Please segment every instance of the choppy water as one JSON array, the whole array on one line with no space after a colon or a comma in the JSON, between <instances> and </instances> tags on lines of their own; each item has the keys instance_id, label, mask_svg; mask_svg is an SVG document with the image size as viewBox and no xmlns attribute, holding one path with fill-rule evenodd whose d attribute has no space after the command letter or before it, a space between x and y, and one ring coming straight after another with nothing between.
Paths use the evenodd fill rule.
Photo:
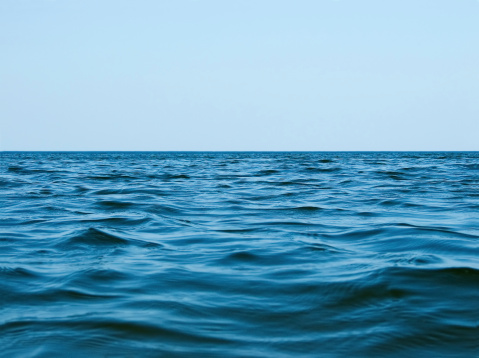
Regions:
<instances>
[{"instance_id":1,"label":"choppy water","mask_svg":"<svg viewBox=\"0 0 479 358\"><path fill-rule=\"evenodd\" d=\"M468 153L5 153L0 153L0 356L10 357L370 357L479 357L479 152Z\"/></svg>"}]
</instances>

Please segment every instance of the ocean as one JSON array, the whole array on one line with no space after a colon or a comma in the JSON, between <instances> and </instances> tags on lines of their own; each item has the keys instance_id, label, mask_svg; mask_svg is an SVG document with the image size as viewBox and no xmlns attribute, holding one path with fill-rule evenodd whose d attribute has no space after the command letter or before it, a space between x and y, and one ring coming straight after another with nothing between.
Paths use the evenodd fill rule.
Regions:
<instances>
[{"instance_id":1,"label":"ocean","mask_svg":"<svg viewBox=\"0 0 479 358\"><path fill-rule=\"evenodd\" d=\"M479 357L479 152L0 152L0 357L437 357Z\"/></svg>"}]
</instances>

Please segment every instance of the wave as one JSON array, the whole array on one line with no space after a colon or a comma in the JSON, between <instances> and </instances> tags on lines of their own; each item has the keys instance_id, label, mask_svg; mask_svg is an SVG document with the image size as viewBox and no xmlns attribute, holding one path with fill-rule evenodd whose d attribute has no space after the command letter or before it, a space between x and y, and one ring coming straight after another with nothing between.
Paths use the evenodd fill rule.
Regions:
<instances>
[{"instance_id":1,"label":"wave","mask_svg":"<svg viewBox=\"0 0 479 358\"><path fill-rule=\"evenodd\" d=\"M125 238L117 234L113 234L109 232L95 228L89 228L89 229L82 231L76 235L64 238L54 246L63 250L78 248L98 249L101 248L113 247L132 246L132 245L139 246L149 246L153 245L159 247L163 246L159 243L150 242L138 239Z\"/></svg>"},{"instance_id":2,"label":"wave","mask_svg":"<svg viewBox=\"0 0 479 358\"><path fill-rule=\"evenodd\" d=\"M410 357L473 357L479 355L477 310L479 270L479 256L477 153L163 153L2 153L0 171L0 342L5 357L91 356L204 357Z\"/></svg>"}]
</instances>

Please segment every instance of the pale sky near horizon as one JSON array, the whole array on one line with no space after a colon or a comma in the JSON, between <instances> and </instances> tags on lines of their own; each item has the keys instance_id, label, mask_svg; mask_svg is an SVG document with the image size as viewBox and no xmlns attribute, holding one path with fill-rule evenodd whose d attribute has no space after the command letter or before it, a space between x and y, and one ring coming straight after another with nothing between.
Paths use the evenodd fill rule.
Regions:
<instances>
[{"instance_id":1,"label":"pale sky near horizon","mask_svg":"<svg viewBox=\"0 0 479 358\"><path fill-rule=\"evenodd\" d=\"M479 1L473 0L155 0L1 0L0 8L0 150L346 150L479 150Z\"/></svg>"}]
</instances>

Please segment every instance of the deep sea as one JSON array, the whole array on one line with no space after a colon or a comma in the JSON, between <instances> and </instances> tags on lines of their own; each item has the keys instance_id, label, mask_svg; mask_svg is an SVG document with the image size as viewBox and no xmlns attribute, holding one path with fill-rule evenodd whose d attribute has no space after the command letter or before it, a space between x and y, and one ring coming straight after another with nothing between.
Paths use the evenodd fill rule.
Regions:
<instances>
[{"instance_id":1,"label":"deep sea","mask_svg":"<svg viewBox=\"0 0 479 358\"><path fill-rule=\"evenodd\" d=\"M479 357L479 152L0 152L0 357L425 357Z\"/></svg>"}]
</instances>

